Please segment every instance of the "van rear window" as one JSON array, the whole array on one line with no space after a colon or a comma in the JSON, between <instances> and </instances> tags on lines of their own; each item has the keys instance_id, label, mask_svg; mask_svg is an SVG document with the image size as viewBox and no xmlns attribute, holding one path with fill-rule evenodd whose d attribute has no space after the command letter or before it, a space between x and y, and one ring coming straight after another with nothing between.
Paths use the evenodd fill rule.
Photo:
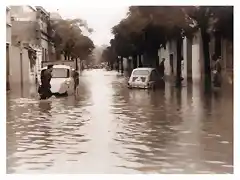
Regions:
<instances>
[{"instance_id":1,"label":"van rear window","mask_svg":"<svg viewBox=\"0 0 240 180\"><path fill-rule=\"evenodd\" d=\"M69 69L61 68L53 68L52 74L52 78L68 78L70 76Z\"/></svg>"}]
</instances>

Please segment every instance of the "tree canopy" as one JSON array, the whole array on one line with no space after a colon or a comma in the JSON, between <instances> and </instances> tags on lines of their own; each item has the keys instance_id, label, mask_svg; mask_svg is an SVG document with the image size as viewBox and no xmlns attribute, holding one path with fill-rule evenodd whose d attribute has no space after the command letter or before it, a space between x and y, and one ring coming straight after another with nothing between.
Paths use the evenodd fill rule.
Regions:
<instances>
[{"instance_id":1,"label":"tree canopy","mask_svg":"<svg viewBox=\"0 0 240 180\"><path fill-rule=\"evenodd\" d=\"M84 30L90 33L93 31L91 28L89 28L86 22L80 19L69 19L65 20L61 19L59 20L52 20L51 23L51 27L53 30L52 36L55 47L57 52L60 53L64 54L65 58L69 60L71 58L78 58L85 59L91 54L93 49L94 49L94 44L92 40L87 36L83 35Z\"/></svg>"},{"instance_id":2,"label":"tree canopy","mask_svg":"<svg viewBox=\"0 0 240 180\"><path fill-rule=\"evenodd\" d=\"M180 35L185 36L192 33L201 28L206 28L208 32L212 32L217 30L227 37L232 37L233 17L233 6L131 6L128 11L127 16L111 29L114 36L114 46L116 50L117 54L122 55L124 50L133 52L134 54L134 50L139 50L144 51L149 45L152 49L154 46L159 47L159 45L163 45L169 39L175 38Z\"/></svg>"}]
</instances>

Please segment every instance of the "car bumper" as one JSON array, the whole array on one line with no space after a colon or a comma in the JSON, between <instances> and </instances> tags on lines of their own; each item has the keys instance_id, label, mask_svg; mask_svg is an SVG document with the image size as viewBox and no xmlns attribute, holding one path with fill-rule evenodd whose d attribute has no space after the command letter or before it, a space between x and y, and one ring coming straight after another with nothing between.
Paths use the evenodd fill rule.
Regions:
<instances>
[{"instance_id":1,"label":"car bumper","mask_svg":"<svg viewBox=\"0 0 240 180\"><path fill-rule=\"evenodd\" d=\"M147 85L140 85L132 84L128 84L128 88L133 88L144 89L148 89L151 88Z\"/></svg>"},{"instance_id":2,"label":"car bumper","mask_svg":"<svg viewBox=\"0 0 240 180\"><path fill-rule=\"evenodd\" d=\"M59 85L61 86L52 86L51 88L51 92L54 93L59 94L63 94L67 93L68 89L69 89L68 85L64 84Z\"/></svg>"}]
</instances>

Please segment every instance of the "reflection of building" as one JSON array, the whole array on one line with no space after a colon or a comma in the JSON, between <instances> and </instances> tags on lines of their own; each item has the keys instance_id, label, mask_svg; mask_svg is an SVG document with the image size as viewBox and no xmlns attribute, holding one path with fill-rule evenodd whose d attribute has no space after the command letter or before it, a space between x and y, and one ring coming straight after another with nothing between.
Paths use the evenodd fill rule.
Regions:
<instances>
[{"instance_id":1,"label":"reflection of building","mask_svg":"<svg viewBox=\"0 0 240 180\"><path fill-rule=\"evenodd\" d=\"M8 7L6 7L6 74L7 80L6 78L7 85L6 83L7 89L8 90L10 89L9 84L9 63L10 59L11 43L11 21L10 8Z\"/></svg>"}]
</instances>

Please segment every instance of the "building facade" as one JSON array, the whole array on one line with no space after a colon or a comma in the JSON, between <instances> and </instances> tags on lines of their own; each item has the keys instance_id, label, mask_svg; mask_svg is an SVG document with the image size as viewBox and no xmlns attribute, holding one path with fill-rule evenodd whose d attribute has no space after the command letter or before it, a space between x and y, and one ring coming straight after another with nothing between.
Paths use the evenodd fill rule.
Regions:
<instances>
[{"instance_id":1,"label":"building facade","mask_svg":"<svg viewBox=\"0 0 240 180\"><path fill-rule=\"evenodd\" d=\"M7 18L11 20L11 33L8 27L10 27L7 22L7 42L12 43L11 49L7 47L7 51L12 51L6 55L8 60L7 67L8 81L12 90L20 91L22 90L18 88L25 88L31 84L37 82L37 78L40 78L40 73L42 66L42 61L47 62L54 59L49 57L54 53L53 49L53 45L50 41L49 30L48 26L49 24L49 13L45 11L42 7L22 6L10 6L7 10L8 14ZM10 58L8 58L8 54L9 54Z\"/></svg>"},{"instance_id":2,"label":"building facade","mask_svg":"<svg viewBox=\"0 0 240 180\"><path fill-rule=\"evenodd\" d=\"M182 77L184 78L183 83L187 83L189 79L193 83L197 83L203 80L205 75L204 70L204 59L202 39L200 31L198 31L190 38L184 37L182 47ZM233 43L228 40L221 37L220 41L216 41L215 37L211 34L209 44L209 53L210 61L212 56L216 51L217 47L219 50L219 55L221 55L222 61L221 60L222 68L222 75L224 82L233 83ZM166 77L176 76L176 64L177 60L176 41L172 40L167 42L166 47L161 47L159 50L159 63L165 58L164 66L165 64L165 73Z\"/></svg>"},{"instance_id":3,"label":"building facade","mask_svg":"<svg viewBox=\"0 0 240 180\"><path fill-rule=\"evenodd\" d=\"M10 89L9 82L9 65L11 53L11 31L12 27L11 20L10 8L8 7L6 7L6 87L8 91Z\"/></svg>"},{"instance_id":4,"label":"building facade","mask_svg":"<svg viewBox=\"0 0 240 180\"><path fill-rule=\"evenodd\" d=\"M22 6L11 6L9 12L10 10L10 17L12 24L11 38L12 46L12 51L9 66L10 75L10 79L12 86L19 87L19 86L15 85L20 82L22 84L28 84L32 83L37 82L36 79L40 77L40 71L42 67L42 61L46 62L55 59L49 57L55 52L51 49L53 45L50 40L49 31L48 24L49 26L49 13L45 11L42 7ZM33 60L29 54L29 53L35 51L36 59Z\"/></svg>"},{"instance_id":5,"label":"building facade","mask_svg":"<svg viewBox=\"0 0 240 180\"><path fill-rule=\"evenodd\" d=\"M36 7L37 11L36 16L37 30L36 28L37 34L37 41L40 46L41 46L42 50L42 62L46 62L49 61L50 49L50 44L51 46L50 39L48 34L49 32L48 27L50 19L50 13L48 13L45 9L40 6L38 6Z\"/></svg>"},{"instance_id":6,"label":"building facade","mask_svg":"<svg viewBox=\"0 0 240 180\"><path fill-rule=\"evenodd\" d=\"M12 30L12 36L13 42L14 44L18 44L19 42L26 43L35 47L38 52L40 48L41 50L41 61L45 62L48 61L54 61L54 47L49 34L50 13L47 12L43 7L39 6L35 8L30 6L11 6L11 10L12 22L13 25Z\"/></svg>"}]
</instances>

